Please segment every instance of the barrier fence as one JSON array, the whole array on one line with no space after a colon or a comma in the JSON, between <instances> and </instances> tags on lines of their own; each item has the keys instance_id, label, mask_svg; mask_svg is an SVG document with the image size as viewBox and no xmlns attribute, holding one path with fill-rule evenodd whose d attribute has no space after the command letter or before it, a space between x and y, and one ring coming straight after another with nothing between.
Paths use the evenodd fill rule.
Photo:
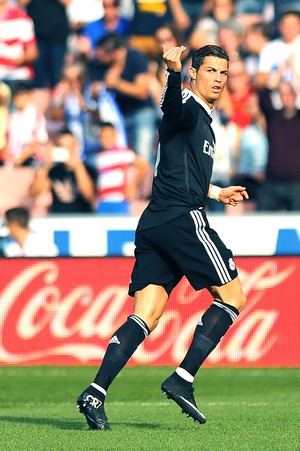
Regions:
<instances>
[{"instance_id":1,"label":"barrier fence","mask_svg":"<svg viewBox=\"0 0 300 451\"><path fill-rule=\"evenodd\" d=\"M134 258L91 258L24 259L0 259L1 282L0 287L0 365L38 365L43 364L66 365L90 365L99 364L111 335L132 311L132 300L127 293ZM263 367L300 366L300 257L236 257L236 261L243 287L248 299L247 305L234 325L206 361L205 366L256 366ZM183 356L191 339L196 324L211 301L208 291L195 292L183 278L172 294L159 326L138 349L130 361L129 365L177 365Z\"/></svg>"}]
</instances>

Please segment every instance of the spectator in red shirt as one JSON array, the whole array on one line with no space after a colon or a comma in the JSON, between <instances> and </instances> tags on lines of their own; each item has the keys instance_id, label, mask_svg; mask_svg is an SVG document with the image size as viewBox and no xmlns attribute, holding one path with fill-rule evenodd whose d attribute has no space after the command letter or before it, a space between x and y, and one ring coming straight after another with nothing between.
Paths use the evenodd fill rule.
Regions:
<instances>
[{"instance_id":1,"label":"spectator in red shirt","mask_svg":"<svg viewBox=\"0 0 300 451\"><path fill-rule=\"evenodd\" d=\"M239 126L243 128L251 124L252 119L247 106L250 99L254 91L254 89L250 82L250 76L247 71L243 60L240 59L235 61L231 61L230 66L228 77L228 86L229 100L231 104L232 112L230 116L230 120Z\"/></svg>"},{"instance_id":2,"label":"spectator in red shirt","mask_svg":"<svg viewBox=\"0 0 300 451\"><path fill-rule=\"evenodd\" d=\"M31 84L33 80L34 74L32 63L38 58L38 52L33 24L30 18L21 8L10 5L8 0L0 0L0 18L1 22L0 33L0 44L1 48L0 61L0 79L13 89L16 83L23 82Z\"/></svg>"}]
</instances>

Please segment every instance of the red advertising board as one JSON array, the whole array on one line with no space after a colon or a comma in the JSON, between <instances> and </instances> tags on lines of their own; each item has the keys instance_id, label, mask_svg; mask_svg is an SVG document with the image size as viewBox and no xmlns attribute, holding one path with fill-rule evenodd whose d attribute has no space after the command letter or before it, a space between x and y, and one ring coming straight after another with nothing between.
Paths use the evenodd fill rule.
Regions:
<instances>
[{"instance_id":1,"label":"red advertising board","mask_svg":"<svg viewBox=\"0 0 300 451\"><path fill-rule=\"evenodd\" d=\"M74 365L99 364L111 335L132 311L132 299L127 294L128 284L133 263L133 258L83 258L25 259L0 259L1 280L0 291L0 365L28 365L39 364ZM289 366L300 366L300 257L243 257L235 258L244 290L248 299L246 307L218 346L207 359L205 366L259 366L266 367ZM139 348L130 361L130 365L177 365L183 357L200 316L212 301L206 290L195 292L184 278L172 294L158 327Z\"/></svg>"}]
</instances>

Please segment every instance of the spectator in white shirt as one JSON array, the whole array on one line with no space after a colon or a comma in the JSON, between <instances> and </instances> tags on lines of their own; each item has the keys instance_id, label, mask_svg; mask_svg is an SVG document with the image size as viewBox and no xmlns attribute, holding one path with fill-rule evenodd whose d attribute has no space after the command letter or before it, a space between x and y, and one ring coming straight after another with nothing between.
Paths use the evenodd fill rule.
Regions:
<instances>
[{"instance_id":1,"label":"spectator in white shirt","mask_svg":"<svg viewBox=\"0 0 300 451\"><path fill-rule=\"evenodd\" d=\"M300 12L296 11L286 11L280 18L278 27L279 29L279 37L270 41L263 46L259 56L259 66L257 75L255 78L255 84L259 87L270 87L269 82L273 75L280 71L280 76L283 81L298 82L298 78L300 74L300 60L299 56L300 50Z\"/></svg>"},{"instance_id":2,"label":"spectator in white shirt","mask_svg":"<svg viewBox=\"0 0 300 451\"><path fill-rule=\"evenodd\" d=\"M14 109L9 115L7 129L7 146L4 152L5 165L12 166L34 166L38 161L43 160L44 156L43 146L47 143L48 139L47 125L45 117L37 108L34 104L32 98L32 89L27 85L22 83L17 86L13 93L13 99Z\"/></svg>"},{"instance_id":3,"label":"spectator in white shirt","mask_svg":"<svg viewBox=\"0 0 300 451\"><path fill-rule=\"evenodd\" d=\"M57 246L50 237L40 233L41 232L34 232L29 228L30 215L28 209L21 207L15 207L17 208L12 208L6 211L4 216L6 225L8 229L9 235L12 240L8 242L4 248L4 255L7 257L56 257L59 253Z\"/></svg>"}]
</instances>

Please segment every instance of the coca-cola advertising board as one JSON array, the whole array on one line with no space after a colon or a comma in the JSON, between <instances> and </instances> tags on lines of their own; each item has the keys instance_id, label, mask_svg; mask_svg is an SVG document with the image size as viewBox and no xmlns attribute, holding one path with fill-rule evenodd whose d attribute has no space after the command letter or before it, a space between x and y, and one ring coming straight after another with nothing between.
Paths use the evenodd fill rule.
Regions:
<instances>
[{"instance_id":1,"label":"coca-cola advertising board","mask_svg":"<svg viewBox=\"0 0 300 451\"><path fill-rule=\"evenodd\" d=\"M110 338L117 327L121 325L132 311L133 300L127 293L134 258L73 258L31 259L0 259L1 278L0 321L0 365L36 365L43 364L66 365L92 365L100 363ZM235 323L205 362L205 366L258 366L263 367L300 366L300 257L238 257L236 261L244 291L248 299L247 304ZM210 303L211 297L207 291L195 292L190 286L186 279L182 280L172 294L158 327L138 349L130 361L129 365L177 365L181 360L193 335L195 326Z\"/></svg>"}]
</instances>

